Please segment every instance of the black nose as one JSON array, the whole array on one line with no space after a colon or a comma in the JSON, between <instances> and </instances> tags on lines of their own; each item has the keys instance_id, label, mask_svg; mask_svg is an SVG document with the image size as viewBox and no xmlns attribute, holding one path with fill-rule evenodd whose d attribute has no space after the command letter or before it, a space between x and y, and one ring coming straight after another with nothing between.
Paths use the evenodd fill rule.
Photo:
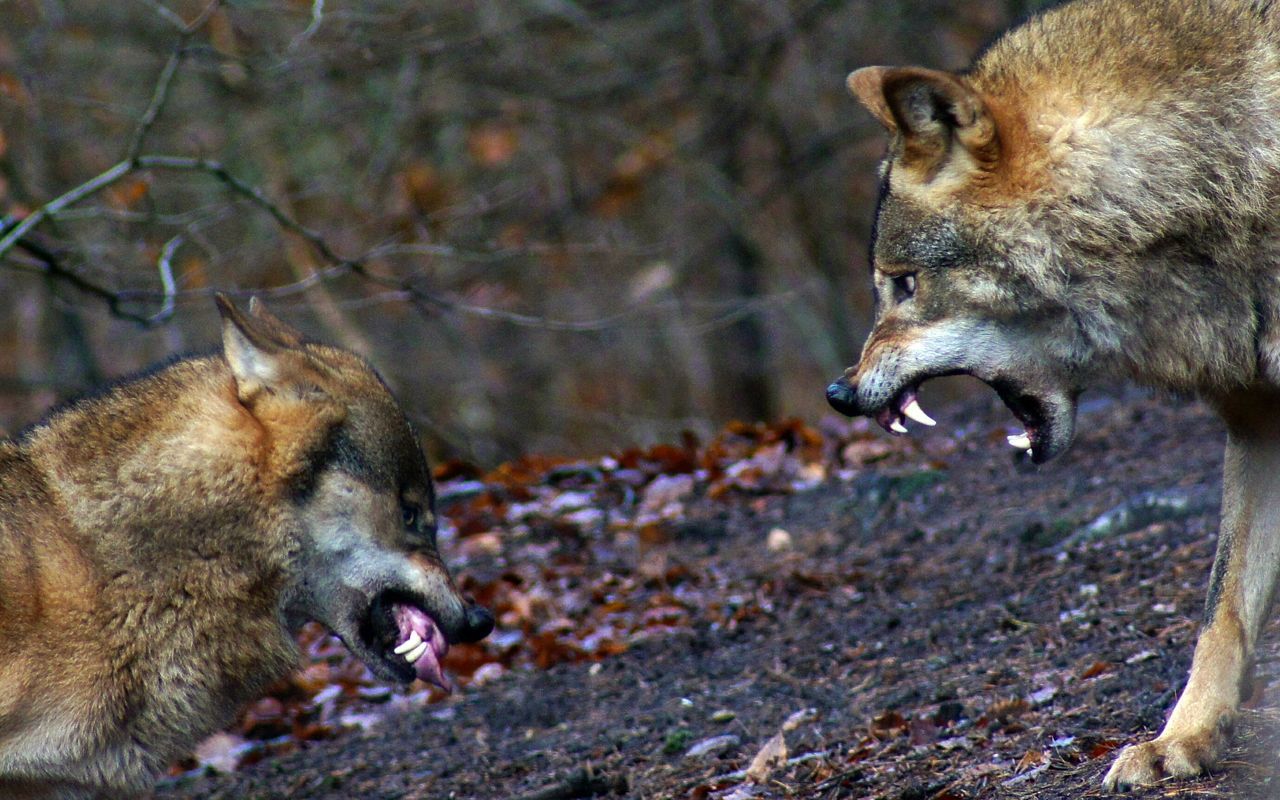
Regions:
<instances>
[{"instance_id":1,"label":"black nose","mask_svg":"<svg viewBox=\"0 0 1280 800\"><path fill-rule=\"evenodd\" d=\"M493 630L495 621L491 612L485 608L477 605L471 605L466 608L464 627L459 633L459 641L468 643L482 640Z\"/></svg>"},{"instance_id":2,"label":"black nose","mask_svg":"<svg viewBox=\"0 0 1280 800\"><path fill-rule=\"evenodd\" d=\"M829 405L838 412L847 416L859 416L861 412L857 404L854 388L844 379L838 379L827 386L826 395Z\"/></svg>"}]
</instances>

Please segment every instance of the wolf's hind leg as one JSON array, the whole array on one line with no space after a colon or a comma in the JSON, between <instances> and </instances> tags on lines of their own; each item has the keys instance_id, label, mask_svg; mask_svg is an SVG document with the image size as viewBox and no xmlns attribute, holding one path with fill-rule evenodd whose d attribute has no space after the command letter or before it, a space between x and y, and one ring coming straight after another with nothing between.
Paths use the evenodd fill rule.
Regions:
<instances>
[{"instance_id":1,"label":"wolf's hind leg","mask_svg":"<svg viewBox=\"0 0 1280 800\"><path fill-rule=\"evenodd\" d=\"M1272 396L1260 399L1255 396L1221 405L1229 430L1225 459L1222 522L1206 605L1206 625L1199 636L1188 681L1162 732L1154 740L1124 749L1104 778L1104 788L1121 791L1167 778L1190 777L1215 767L1237 716L1256 639L1269 610L1280 565L1280 418L1280 400Z\"/></svg>"}]
</instances>

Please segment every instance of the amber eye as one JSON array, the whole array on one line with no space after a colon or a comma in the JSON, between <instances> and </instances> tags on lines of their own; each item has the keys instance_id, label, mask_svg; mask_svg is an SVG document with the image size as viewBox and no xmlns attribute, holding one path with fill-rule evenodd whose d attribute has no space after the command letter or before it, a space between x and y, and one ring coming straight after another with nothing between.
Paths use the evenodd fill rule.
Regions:
<instances>
[{"instance_id":1,"label":"amber eye","mask_svg":"<svg viewBox=\"0 0 1280 800\"><path fill-rule=\"evenodd\" d=\"M913 297L916 291L917 282L915 273L906 273L906 274L895 276L892 279L894 298L895 302L900 303Z\"/></svg>"},{"instance_id":2,"label":"amber eye","mask_svg":"<svg viewBox=\"0 0 1280 800\"><path fill-rule=\"evenodd\" d=\"M420 510L417 506L409 505L405 505L402 510L405 529L413 530L417 530L420 517Z\"/></svg>"}]
</instances>

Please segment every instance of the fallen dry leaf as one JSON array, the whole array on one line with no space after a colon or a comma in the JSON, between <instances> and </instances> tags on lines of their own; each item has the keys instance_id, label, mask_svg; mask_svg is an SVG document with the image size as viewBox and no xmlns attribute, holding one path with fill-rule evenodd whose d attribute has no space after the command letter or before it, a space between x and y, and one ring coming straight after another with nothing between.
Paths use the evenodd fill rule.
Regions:
<instances>
[{"instance_id":1,"label":"fallen dry leaf","mask_svg":"<svg viewBox=\"0 0 1280 800\"><path fill-rule=\"evenodd\" d=\"M769 739L753 759L746 771L747 780L754 783L763 783L773 771L785 764L788 756L788 750L784 733L780 731Z\"/></svg>"}]
</instances>

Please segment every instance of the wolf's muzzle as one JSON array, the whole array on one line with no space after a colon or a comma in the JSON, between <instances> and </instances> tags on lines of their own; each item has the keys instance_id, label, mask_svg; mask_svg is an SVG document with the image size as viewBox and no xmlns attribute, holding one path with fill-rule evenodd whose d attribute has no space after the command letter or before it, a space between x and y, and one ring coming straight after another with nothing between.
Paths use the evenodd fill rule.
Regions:
<instances>
[{"instance_id":1,"label":"wolf's muzzle","mask_svg":"<svg viewBox=\"0 0 1280 800\"><path fill-rule=\"evenodd\" d=\"M833 409L842 414L851 417L858 416L863 413L856 400L856 387L850 384L847 376L838 379L830 384L826 390L826 398Z\"/></svg>"}]
</instances>

